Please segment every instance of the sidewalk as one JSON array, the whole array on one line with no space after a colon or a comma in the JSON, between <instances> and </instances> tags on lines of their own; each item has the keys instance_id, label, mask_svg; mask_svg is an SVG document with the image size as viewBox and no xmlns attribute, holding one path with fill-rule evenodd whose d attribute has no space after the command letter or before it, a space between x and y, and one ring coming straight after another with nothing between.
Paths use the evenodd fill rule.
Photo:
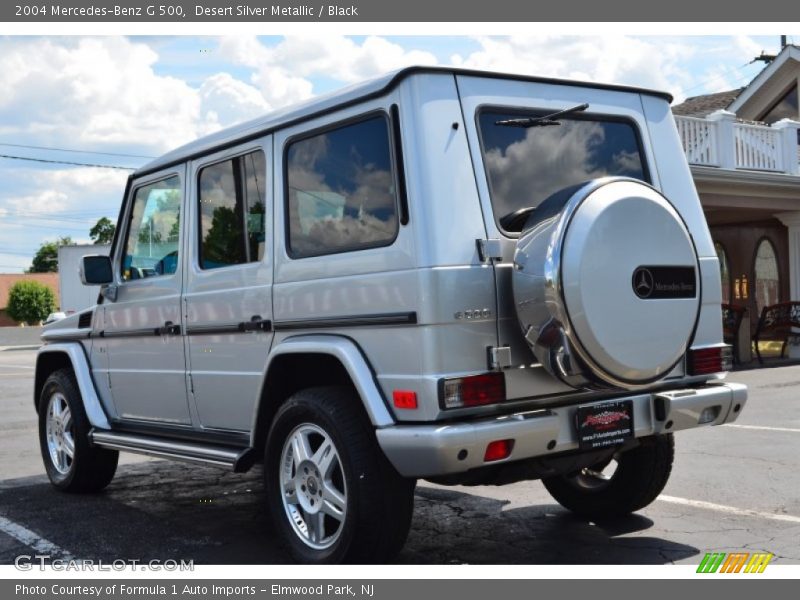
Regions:
<instances>
[{"instance_id":1,"label":"sidewalk","mask_svg":"<svg viewBox=\"0 0 800 600\"><path fill-rule=\"evenodd\" d=\"M0 351L18 349L33 349L38 348L41 344L40 336L42 332L43 327L0 327Z\"/></svg>"}]
</instances>

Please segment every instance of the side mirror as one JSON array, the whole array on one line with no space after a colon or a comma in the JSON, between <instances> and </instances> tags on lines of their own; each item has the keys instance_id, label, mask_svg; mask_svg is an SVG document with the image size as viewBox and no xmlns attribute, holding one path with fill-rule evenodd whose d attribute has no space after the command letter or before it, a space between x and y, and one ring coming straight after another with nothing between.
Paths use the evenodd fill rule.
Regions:
<instances>
[{"instance_id":1,"label":"side mirror","mask_svg":"<svg viewBox=\"0 0 800 600\"><path fill-rule=\"evenodd\" d=\"M88 255L82 257L79 270L79 274L81 281L84 285L100 285L112 283L113 279L113 272L110 257L103 255Z\"/></svg>"}]
</instances>

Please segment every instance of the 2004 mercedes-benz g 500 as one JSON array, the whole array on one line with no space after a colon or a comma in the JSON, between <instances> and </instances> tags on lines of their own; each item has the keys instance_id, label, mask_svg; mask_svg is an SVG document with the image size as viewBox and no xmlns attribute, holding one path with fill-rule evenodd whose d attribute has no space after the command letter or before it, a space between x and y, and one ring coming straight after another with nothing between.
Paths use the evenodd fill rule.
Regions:
<instances>
[{"instance_id":1,"label":"2004 mercedes-benz g 500","mask_svg":"<svg viewBox=\"0 0 800 600\"><path fill-rule=\"evenodd\" d=\"M410 527L415 482L419 477L443 484L500 484L540 478L558 503L591 518L631 513L652 503L667 482L673 459L673 431L732 422L746 404L746 387L722 381L732 354L722 342L720 269L665 94L641 89L441 68L409 68L202 138L151 162L130 176L110 257L84 256L80 274L86 284L103 284L97 306L46 327L34 382L42 453L51 482L63 491L97 491L111 482L121 450L246 470L262 462L269 509L286 547L301 562L387 561L402 547Z\"/></svg>"}]
</instances>

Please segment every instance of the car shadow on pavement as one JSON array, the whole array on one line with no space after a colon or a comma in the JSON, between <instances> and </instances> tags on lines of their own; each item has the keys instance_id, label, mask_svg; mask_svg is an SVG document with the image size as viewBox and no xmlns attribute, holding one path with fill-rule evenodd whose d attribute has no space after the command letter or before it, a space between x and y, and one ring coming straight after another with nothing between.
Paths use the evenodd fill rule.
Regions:
<instances>
[{"instance_id":1,"label":"car shadow on pavement","mask_svg":"<svg viewBox=\"0 0 800 600\"><path fill-rule=\"evenodd\" d=\"M109 563L116 559L157 560L193 560L197 564L283 564L291 560L277 543L266 507L260 468L243 475L217 469L165 461L150 462L121 466L115 479L105 492L94 495L74 495L57 492L42 475L0 482L0 514L62 548L73 557ZM665 564L696 555L699 549L664 539L640 535L654 523L641 515L596 524L575 517L560 507L552 504L506 509L509 503L458 490L418 486L413 524L408 541L396 562L410 564ZM0 564L11 564L20 547L0 547Z\"/></svg>"}]
</instances>

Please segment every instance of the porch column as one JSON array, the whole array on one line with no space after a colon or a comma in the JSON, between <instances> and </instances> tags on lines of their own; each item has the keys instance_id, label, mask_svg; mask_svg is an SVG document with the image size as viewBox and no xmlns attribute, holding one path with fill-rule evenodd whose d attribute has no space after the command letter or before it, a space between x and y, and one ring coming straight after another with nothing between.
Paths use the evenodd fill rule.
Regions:
<instances>
[{"instance_id":1,"label":"porch column","mask_svg":"<svg viewBox=\"0 0 800 600\"><path fill-rule=\"evenodd\" d=\"M788 229L789 264L790 292L790 300L795 301L800 300L800 211L776 213L775 217L779 219Z\"/></svg>"},{"instance_id":2,"label":"porch column","mask_svg":"<svg viewBox=\"0 0 800 600\"><path fill-rule=\"evenodd\" d=\"M778 213L774 216L779 219L788 229L789 266L790 292L790 300L795 301L800 300L800 211ZM800 358L800 347L790 339L787 354L792 358ZM792 330L796 334L800 334L800 331Z\"/></svg>"}]
</instances>

